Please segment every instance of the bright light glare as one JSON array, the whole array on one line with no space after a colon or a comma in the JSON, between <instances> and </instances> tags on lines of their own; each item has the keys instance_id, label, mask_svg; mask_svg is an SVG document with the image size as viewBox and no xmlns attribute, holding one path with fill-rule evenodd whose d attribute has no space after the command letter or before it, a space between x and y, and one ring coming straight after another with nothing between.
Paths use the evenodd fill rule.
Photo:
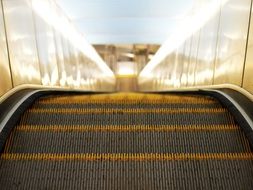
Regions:
<instances>
[{"instance_id":1,"label":"bright light glare","mask_svg":"<svg viewBox=\"0 0 253 190\"><path fill-rule=\"evenodd\" d=\"M199 72L196 79L198 83L200 83L204 84L206 80L208 80L212 79L213 75L213 71L210 69L206 69L208 70L201 71Z\"/></svg>"},{"instance_id":2,"label":"bright light glare","mask_svg":"<svg viewBox=\"0 0 253 190\"><path fill-rule=\"evenodd\" d=\"M49 85L50 83L50 78L48 74L45 74L42 78L42 84L45 85Z\"/></svg>"},{"instance_id":3,"label":"bright light glare","mask_svg":"<svg viewBox=\"0 0 253 190\"><path fill-rule=\"evenodd\" d=\"M128 75L136 75L136 71L135 67L136 63L132 62L119 62L118 64L117 75L121 76Z\"/></svg>"},{"instance_id":4,"label":"bright light glare","mask_svg":"<svg viewBox=\"0 0 253 190\"><path fill-rule=\"evenodd\" d=\"M122 55L126 55L125 56L130 58L134 58L136 56L132 53L125 53Z\"/></svg>"},{"instance_id":5,"label":"bright light glare","mask_svg":"<svg viewBox=\"0 0 253 190\"><path fill-rule=\"evenodd\" d=\"M198 11L186 20L166 41L157 52L151 60L142 71L140 74L140 78L145 80L145 78L151 74L153 69L162 62L163 59L183 44L190 36L196 32L215 15L220 9L220 7L225 5L229 0L223 0L221 4L219 2L221 1L217 1L215 0L209 3L208 3Z\"/></svg>"},{"instance_id":6,"label":"bright light glare","mask_svg":"<svg viewBox=\"0 0 253 190\"><path fill-rule=\"evenodd\" d=\"M97 65L101 71L103 76L110 77L114 77L114 75L110 68L107 65L98 54L94 48L94 47L89 44L84 38L74 27L67 18L62 15L58 14L56 9L52 6L52 2L51 1L41 0L32 0L32 5L33 9L37 15L39 15L46 22L53 27L59 32L67 39L70 41L72 45L97 64ZM71 79L68 79L68 83L72 83Z\"/></svg>"}]
</instances>

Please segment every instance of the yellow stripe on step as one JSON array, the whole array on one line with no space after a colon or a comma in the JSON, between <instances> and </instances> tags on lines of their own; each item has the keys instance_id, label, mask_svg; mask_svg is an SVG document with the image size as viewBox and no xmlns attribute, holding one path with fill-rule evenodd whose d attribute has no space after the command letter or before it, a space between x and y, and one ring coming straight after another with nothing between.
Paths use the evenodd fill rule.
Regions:
<instances>
[{"instance_id":1,"label":"yellow stripe on step","mask_svg":"<svg viewBox=\"0 0 253 190\"><path fill-rule=\"evenodd\" d=\"M210 99L173 99L169 100L165 99L153 99L155 100L149 99L112 99L108 98L102 99L75 99L67 98L69 99L62 98L60 99L45 99L39 100L37 104L58 104L62 105L71 104L121 104L125 105L138 104L165 104L163 103L170 104L210 104L217 103L217 101Z\"/></svg>"},{"instance_id":2,"label":"yellow stripe on step","mask_svg":"<svg viewBox=\"0 0 253 190\"><path fill-rule=\"evenodd\" d=\"M67 108L61 109L41 109L31 108L33 109L29 109L28 112L33 113L47 113L58 114L56 113L63 114L92 114L90 113L101 114L105 113L108 114L114 114L112 113L118 114L122 113L131 114L153 113L164 114L185 113L222 113L227 112L227 110L223 108L206 109L198 108L190 108L170 109L165 109L167 108L161 109L109 109L111 108L107 109L106 108L102 109L65 109Z\"/></svg>"},{"instance_id":3,"label":"yellow stripe on step","mask_svg":"<svg viewBox=\"0 0 253 190\"><path fill-rule=\"evenodd\" d=\"M91 154L57 154L35 153L24 153L20 154L16 153L3 153L0 158L4 160L26 160L31 161L29 160L46 161L170 161L177 160L175 161L184 160L253 160L253 153L190 153L177 153L173 154L173 153L169 154L147 153L129 154L125 153L117 154L95 154L97 153Z\"/></svg>"},{"instance_id":4,"label":"yellow stripe on step","mask_svg":"<svg viewBox=\"0 0 253 190\"><path fill-rule=\"evenodd\" d=\"M35 125L19 125L15 130L19 131L30 132L48 132L46 131L55 132L67 132L71 131L80 132L149 132L147 131L154 132L162 132L183 131L228 131L239 130L239 127L235 125L210 125L206 126L204 125L174 126L149 126L145 125L131 126L82 126L69 126L55 125L51 126Z\"/></svg>"},{"instance_id":5,"label":"yellow stripe on step","mask_svg":"<svg viewBox=\"0 0 253 190\"><path fill-rule=\"evenodd\" d=\"M145 103L189 103L187 104L192 103L192 104L197 103L217 103L217 101L213 98L209 97L197 96L191 96L189 95L185 96L181 96L170 94L170 95L148 94L126 93L121 93L117 94L112 94L90 95L85 95L67 96L49 97L40 99L38 103L45 104L62 104L79 103L83 104L92 103L100 103L104 104L111 103L127 104L140 103L138 102Z\"/></svg>"}]
</instances>

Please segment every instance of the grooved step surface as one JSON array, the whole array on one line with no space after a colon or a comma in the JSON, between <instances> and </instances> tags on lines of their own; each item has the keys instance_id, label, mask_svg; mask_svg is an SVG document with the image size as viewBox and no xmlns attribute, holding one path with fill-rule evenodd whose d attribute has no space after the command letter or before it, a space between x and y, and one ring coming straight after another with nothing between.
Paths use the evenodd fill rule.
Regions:
<instances>
[{"instance_id":1,"label":"grooved step surface","mask_svg":"<svg viewBox=\"0 0 253 190\"><path fill-rule=\"evenodd\" d=\"M54 132L29 132L19 131L14 134L12 142L10 144L9 152L16 153L84 153L175 153L179 152L188 153L199 153L208 152L213 153L220 152L225 153L230 152L237 153L250 151L247 142L245 142L245 138L238 129L231 131L222 131L204 132L200 131L196 132L120 132Z\"/></svg>"},{"instance_id":2,"label":"grooved step surface","mask_svg":"<svg viewBox=\"0 0 253 190\"><path fill-rule=\"evenodd\" d=\"M168 123L171 125L188 125L190 121L191 125L203 125L207 123L210 125L220 125L235 124L230 114L226 112L218 113L182 113L169 113L165 114L155 113L142 113L138 114L120 113L104 113L100 114L94 113L86 114L75 114L53 113L48 113L42 112L38 113L30 112L26 112L23 119L25 124L32 125L133 125L168 125Z\"/></svg>"},{"instance_id":3,"label":"grooved step surface","mask_svg":"<svg viewBox=\"0 0 253 190\"><path fill-rule=\"evenodd\" d=\"M1 181L1 189L89 189L141 189L145 190L162 189L229 189L233 190L244 189L252 189L253 182L252 181L252 160L219 160L197 161L146 161L142 162L138 161L63 161L21 161L3 160L1 164L1 171L0 175Z\"/></svg>"},{"instance_id":4,"label":"grooved step surface","mask_svg":"<svg viewBox=\"0 0 253 190\"><path fill-rule=\"evenodd\" d=\"M250 148L249 143L244 134L229 112L214 98L206 96L173 94L169 95L125 93L111 94L63 96L51 96L39 98L23 115L19 123L12 132L6 143L4 151L0 158L0 189L253 189L253 154Z\"/></svg>"}]
</instances>

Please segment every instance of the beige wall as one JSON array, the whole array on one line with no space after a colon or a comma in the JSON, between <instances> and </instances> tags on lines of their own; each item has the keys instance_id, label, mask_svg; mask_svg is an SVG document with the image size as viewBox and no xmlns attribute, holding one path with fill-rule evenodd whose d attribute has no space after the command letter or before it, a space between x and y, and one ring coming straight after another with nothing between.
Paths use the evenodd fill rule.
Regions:
<instances>
[{"instance_id":1,"label":"beige wall","mask_svg":"<svg viewBox=\"0 0 253 190\"><path fill-rule=\"evenodd\" d=\"M11 79L10 70L8 58L7 48L6 43L6 39L4 27L3 13L2 10L2 5L0 2L0 96L4 94L4 93L12 88L12 84Z\"/></svg>"},{"instance_id":2,"label":"beige wall","mask_svg":"<svg viewBox=\"0 0 253 190\"><path fill-rule=\"evenodd\" d=\"M253 18L251 14L250 28L248 40L247 53L245 67L244 78L243 83L243 87L249 91L253 94ZM251 9L251 13L252 15L252 11Z\"/></svg>"},{"instance_id":3,"label":"beige wall","mask_svg":"<svg viewBox=\"0 0 253 190\"><path fill-rule=\"evenodd\" d=\"M118 91L127 92L131 92L139 90L137 88L137 77L117 77L116 84L116 90Z\"/></svg>"},{"instance_id":4,"label":"beige wall","mask_svg":"<svg viewBox=\"0 0 253 190\"><path fill-rule=\"evenodd\" d=\"M168 53L162 61L154 68L144 75L140 74L138 81L140 90L164 90L176 88L206 85L225 84L233 84L244 88L253 94L253 82L252 78L253 68L253 23L251 26L249 35L248 45L246 49L247 42L251 4L251 0L228 0L226 4L224 0L217 0L217 7L220 7L214 15L202 26L186 39L182 45L174 50L174 52ZM177 52L180 48L185 50L180 52L181 56L177 56L176 60L172 61L168 58ZM182 69L173 69L174 66L184 68ZM247 48L247 56L245 57L246 50Z\"/></svg>"},{"instance_id":5,"label":"beige wall","mask_svg":"<svg viewBox=\"0 0 253 190\"><path fill-rule=\"evenodd\" d=\"M59 77L56 53L55 35L53 27L47 24L45 20L42 19L39 15L35 14L34 13L35 32L37 47L39 61L40 63L41 81L43 85L59 85ZM46 0L45 1L48 5L49 3L50 2Z\"/></svg>"},{"instance_id":6,"label":"beige wall","mask_svg":"<svg viewBox=\"0 0 253 190\"><path fill-rule=\"evenodd\" d=\"M198 50L198 57L197 62L198 60L197 66L195 72L195 85L212 85L213 81L214 70L216 54L216 49L218 40L218 36L219 22L220 16L221 15L217 14L210 20L208 24L204 26L201 30L199 45Z\"/></svg>"},{"instance_id":7,"label":"beige wall","mask_svg":"<svg viewBox=\"0 0 253 190\"><path fill-rule=\"evenodd\" d=\"M215 66L214 84L218 84L227 83L234 84L240 86L242 85L242 77L243 73L245 56L245 52L249 21L250 9L251 0L231 0L222 8L221 12L220 25L220 29L218 35L218 42L216 59Z\"/></svg>"},{"instance_id":8,"label":"beige wall","mask_svg":"<svg viewBox=\"0 0 253 190\"><path fill-rule=\"evenodd\" d=\"M30 84L28 83L37 84L41 84L41 80L39 63L37 51L33 19L32 14L31 3L27 0L3 0L3 6L5 15L6 29L8 37L9 52L12 71L13 82L15 86L22 84Z\"/></svg>"},{"instance_id":9,"label":"beige wall","mask_svg":"<svg viewBox=\"0 0 253 190\"><path fill-rule=\"evenodd\" d=\"M56 5L54 1L48 0L0 0L1 4L0 11L0 97L9 90L14 87L24 84L33 84L51 86L59 86L69 88L100 91L112 91L115 87L115 78L112 72L99 56L91 45L87 43L81 34L74 27L60 8ZM9 65L8 54L10 58L10 63ZM8 33L6 38L5 31ZM9 48L7 52L7 44Z\"/></svg>"}]
</instances>

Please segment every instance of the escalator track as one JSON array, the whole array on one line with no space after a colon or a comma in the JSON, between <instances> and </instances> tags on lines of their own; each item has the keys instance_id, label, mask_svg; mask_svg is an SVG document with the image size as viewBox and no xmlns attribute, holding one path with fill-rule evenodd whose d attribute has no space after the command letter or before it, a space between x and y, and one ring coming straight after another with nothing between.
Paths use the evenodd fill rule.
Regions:
<instances>
[{"instance_id":1,"label":"escalator track","mask_svg":"<svg viewBox=\"0 0 253 190\"><path fill-rule=\"evenodd\" d=\"M253 156L249 142L241 128L229 111L216 99L207 95L185 94L149 94L127 93L116 93L114 94L84 95L58 95L42 97L36 100L30 108L26 110L6 141L4 149L0 157L0 189L253 189Z\"/></svg>"}]
</instances>

